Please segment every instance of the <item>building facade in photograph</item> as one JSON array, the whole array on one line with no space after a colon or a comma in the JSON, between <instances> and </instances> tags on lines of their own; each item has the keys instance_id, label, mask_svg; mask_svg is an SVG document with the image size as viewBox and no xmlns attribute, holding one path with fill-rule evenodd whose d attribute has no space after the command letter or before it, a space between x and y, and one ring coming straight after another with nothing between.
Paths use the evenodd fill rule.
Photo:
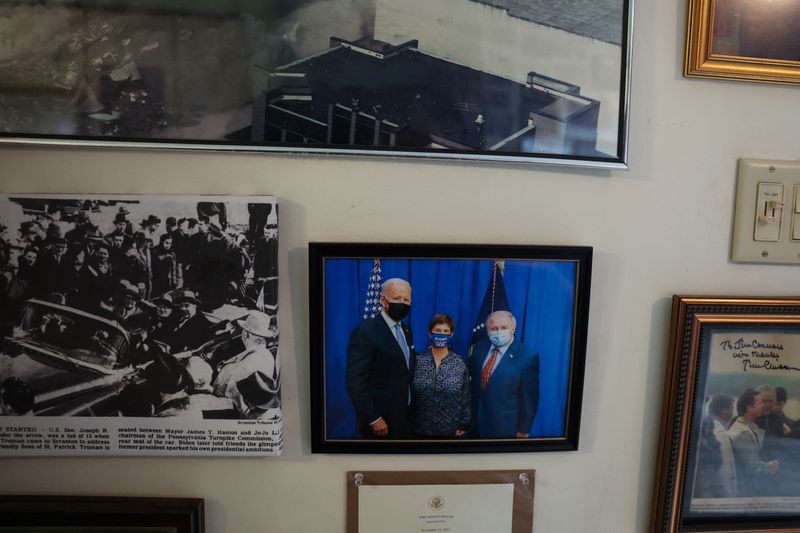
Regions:
<instances>
[{"instance_id":1,"label":"building facade in photograph","mask_svg":"<svg viewBox=\"0 0 800 533\"><path fill-rule=\"evenodd\" d=\"M596 155L597 130L600 102L581 95L579 86L530 71L526 84L426 53L415 39L396 45L369 38L349 41L333 37L327 50L273 69L267 77L266 86L254 96L251 142L268 142L349 145L419 149L443 149Z\"/></svg>"},{"instance_id":2,"label":"building facade in photograph","mask_svg":"<svg viewBox=\"0 0 800 533\"><path fill-rule=\"evenodd\" d=\"M457 0L405 0L401 2L389 0L376 0L373 39L394 43L417 39L424 52L525 84L530 71L579 86L582 94L599 101L598 134L596 149L605 154L615 154L618 148L619 118L622 88L619 75L623 58L624 0Z\"/></svg>"}]
</instances>

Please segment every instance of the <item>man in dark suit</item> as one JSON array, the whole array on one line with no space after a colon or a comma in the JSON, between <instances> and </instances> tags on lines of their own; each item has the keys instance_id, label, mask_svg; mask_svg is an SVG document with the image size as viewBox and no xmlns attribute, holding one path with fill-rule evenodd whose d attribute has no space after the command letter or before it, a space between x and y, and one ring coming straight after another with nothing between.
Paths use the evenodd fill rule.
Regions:
<instances>
[{"instance_id":1,"label":"man in dark suit","mask_svg":"<svg viewBox=\"0 0 800 533\"><path fill-rule=\"evenodd\" d=\"M39 255L33 268L34 276L34 294L38 297L46 297L50 294L62 290L62 281L65 276L64 273L69 269L67 258L67 240L59 236L55 236L48 240L48 247L44 252Z\"/></svg>"},{"instance_id":2,"label":"man in dark suit","mask_svg":"<svg viewBox=\"0 0 800 533\"><path fill-rule=\"evenodd\" d=\"M473 424L472 432L475 437L490 438L528 438L538 406L539 390L539 356L515 338L516 320L509 311L496 311L487 317L486 327L489 338L476 343L470 363L472 380Z\"/></svg>"},{"instance_id":3,"label":"man in dark suit","mask_svg":"<svg viewBox=\"0 0 800 533\"><path fill-rule=\"evenodd\" d=\"M411 380L413 375L414 355L411 331L408 326L400 322L409 312L411 301L411 287L407 281L394 277L383 283L380 301L383 308L380 314L359 324L351 334L347 352L346 387L356 412L358 428L362 435L371 438L406 438L412 435L411 406Z\"/></svg>"},{"instance_id":4,"label":"man in dark suit","mask_svg":"<svg viewBox=\"0 0 800 533\"><path fill-rule=\"evenodd\" d=\"M174 301L177 308L177 323L174 330L166 334L163 339L170 347L173 354L179 352L195 349L212 338L212 324L198 308L202 305L193 291L185 290L175 297Z\"/></svg>"}]
</instances>

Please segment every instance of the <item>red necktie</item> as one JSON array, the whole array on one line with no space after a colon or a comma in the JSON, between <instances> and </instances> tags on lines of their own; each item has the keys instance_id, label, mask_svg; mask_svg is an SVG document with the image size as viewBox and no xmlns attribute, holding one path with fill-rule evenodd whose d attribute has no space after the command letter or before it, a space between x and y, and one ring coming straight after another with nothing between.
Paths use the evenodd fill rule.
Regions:
<instances>
[{"instance_id":1,"label":"red necktie","mask_svg":"<svg viewBox=\"0 0 800 533\"><path fill-rule=\"evenodd\" d=\"M486 389L490 377L493 369L493 367L499 354L499 349L495 347L486 363L483 367L481 374L481 388Z\"/></svg>"}]
</instances>

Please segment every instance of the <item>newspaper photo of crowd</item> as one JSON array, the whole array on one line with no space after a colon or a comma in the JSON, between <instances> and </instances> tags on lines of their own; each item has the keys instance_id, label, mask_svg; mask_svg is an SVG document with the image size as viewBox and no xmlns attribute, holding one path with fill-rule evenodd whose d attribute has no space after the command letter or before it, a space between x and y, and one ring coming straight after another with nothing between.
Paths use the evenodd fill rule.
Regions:
<instances>
[{"instance_id":1,"label":"newspaper photo of crowd","mask_svg":"<svg viewBox=\"0 0 800 533\"><path fill-rule=\"evenodd\" d=\"M187 417L197 419L281 420L280 361L278 354L277 294L278 283L277 260L278 231L277 204L273 197L77 197L3 196L0 205L0 416L58 416Z\"/></svg>"}]
</instances>

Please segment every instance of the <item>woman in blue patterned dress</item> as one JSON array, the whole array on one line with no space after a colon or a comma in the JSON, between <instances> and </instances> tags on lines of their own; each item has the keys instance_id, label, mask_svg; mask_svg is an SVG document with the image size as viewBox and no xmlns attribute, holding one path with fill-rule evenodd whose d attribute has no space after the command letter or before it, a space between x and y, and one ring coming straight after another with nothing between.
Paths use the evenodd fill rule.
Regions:
<instances>
[{"instance_id":1,"label":"woman in blue patterned dress","mask_svg":"<svg viewBox=\"0 0 800 533\"><path fill-rule=\"evenodd\" d=\"M471 417L470 380L469 369L461 356L451 351L449 347L454 329L454 320L446 314L435 314L430 321L428 329L431 342L429 347L416 355L416 363L413 382L416 406L415 423L415 434L424 437L462 437L469 426Z\"/></svg>"}]
</instances>

